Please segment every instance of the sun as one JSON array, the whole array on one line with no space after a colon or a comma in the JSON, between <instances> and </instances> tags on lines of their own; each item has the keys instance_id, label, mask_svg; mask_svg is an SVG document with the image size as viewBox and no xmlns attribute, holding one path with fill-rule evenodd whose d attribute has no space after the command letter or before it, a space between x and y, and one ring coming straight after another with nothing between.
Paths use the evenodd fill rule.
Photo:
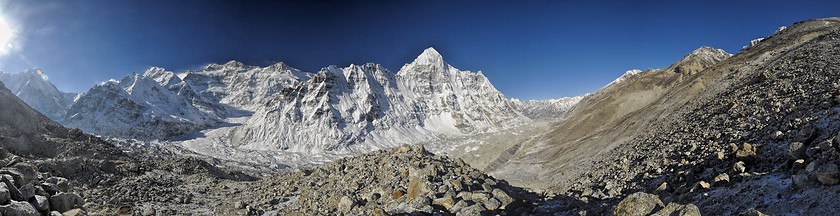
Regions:
<instances>
[{"instance_id":1,"label":"sun","mask_svg":"<svg viewBox=\"0 0 840 216\"><path fill-rule=\"evenodd\" d=\"M6 53L11 47L11 40L12 40L14 36L14 32L13 30L8 23L5 18L0 17L0 50L2 50L2 53Z\"/></svg>"}]
</instances>

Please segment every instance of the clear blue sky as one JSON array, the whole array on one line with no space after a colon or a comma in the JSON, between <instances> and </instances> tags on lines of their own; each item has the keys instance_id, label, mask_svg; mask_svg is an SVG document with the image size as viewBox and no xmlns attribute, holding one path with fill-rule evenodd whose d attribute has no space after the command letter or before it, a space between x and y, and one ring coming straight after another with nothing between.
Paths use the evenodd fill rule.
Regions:
<instances>
[{"instance_id":1,"label":"clear blue sky","mask_svg":"<svg viewBox=\"0 0 840 216\"><path fill-rule=\"evenodd\" d=\"M306 71L315 71L324 66L372 62L383 64L394 72L427 47L434 46L449 63L461 69L483 71L501 92L512 98L537 99L577 95L596 90L629 69L661 68L668 65L694 49L703 45L722 48L734 54L751 39L772 34L777 27L802 20L840 15L840 1L497 1L386 1L378 2L320 1L266 2L254 1L173 0L161 1L5 1L0 6L0 14L17 30L12 50L0 57L0 71L17 72L30 68L41 68L61 90L82 92L101 81L120 78L132 72L140 72L151 66L160 66L172 70L192 69L208 63L237 59L248 64L265 65L279 60Z\"/></svg>"}]
</instances>

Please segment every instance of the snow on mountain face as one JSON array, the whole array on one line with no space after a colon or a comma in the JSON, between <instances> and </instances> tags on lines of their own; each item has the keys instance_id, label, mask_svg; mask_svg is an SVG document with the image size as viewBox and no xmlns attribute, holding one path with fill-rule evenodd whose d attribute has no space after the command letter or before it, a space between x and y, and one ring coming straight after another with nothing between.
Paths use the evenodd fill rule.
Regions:
<instances>
[{"instance_id":1,"label":"snow on mountain face","mask_svg":"<svg viewBox=\"0 0 840 216\"><path fill-rule=\"evenodd\" d=\"M223 64L211 64L199 71L189 71L177 74L154 67L142 75L135 74L118 81L107 82L93 88L78 99L68 114L67 125L102 135L146 140L173 137L204 129L199 136L183 136L187 138L207 138L234 147L258 150L285 150L295 152L309 152L338 151L357 152L425 141L443 136L458 136L495 131L529 122L505 96L498 92L481 72L461 71L447 64L436 50L430 48L395 74L377 64L353 65L343 68L332 66L324 68L316 73L304 72L281 63L264 67L250 66L234 61ZM227 123L220 126L221 120Z\"/></svg>"},{"instance_id":2,"label":"snow on mountain face","mask_svg":"<svg viewBox=\"0 0 840 216\"><path fill-rule=\"evenodd\" d=\"M72 93L65 93L60 91L51 83L43 78L34 71L29 71L22 73L12 74L0 72L0 79L10 90L14 95L18 97L31 107L48 117L59 122L64 117L69 107L72 103L72 99L78 94Z\"/></svg>"},{"instance_id":3,"label":"snow on mountain face","mask_svg":"<svg viewBox=\"0 0 840 216\"><path fill-rule=\"evenodd\" d=\"M572 97L566 97L555 99L522 101L514 98L511 100L522 114L527 117L534 120L553 120L562 118L572 107L589 94Z\"/></svg>"},{"instance_id":4,"label":"snow on mountain face","mask_svg":"<svg viewBox=\"0 0 840 216\"><path fill-rule=\"evenodd\" d=\"M750 41L748 45L743 46L741 50L746 50L753 47L759 43L760 42L767 38L768 37L759 37L761 38L757 38ZM785 26L782 26L778 28L774 33L775 34L784 30L788 27Z\"/></svg>"},{"instance_id":5,"label":"snow on mountain face","mask_svg":"<svg viewBox=\"0 0 840 216\"><path fill-rule=\"evenodd\" d=\"M440 135L455 136L499 130L507 126L525 123L527 119L519 114L508 100L492 86L482 74L459 70L445 63L437 52L430 47L413 62L404 66L396 75L378 64L352 65L342 68L331 66L314 73L307 73L289 68L280 71L280 76L276 70L272 76L282 78L274 81L275 85L257 88L245 87L256 92L274 92L275 94L261 100L262 107L240 107L254 112L246 124L233 130L228 139L235 145L250 149L269 150L285 150L297 152L318 152L326 150L341 150L362 151L418 142L432 139ZM195 77L207 77L201 73L222 74L216 71L194 72ZM212 80L233 80L228 77L217 77ZM202 92L203 96L219 94ZM224 86L242 85L235 83L229 83ZM264 88L275 88L276 90L265 91ZM189 81L193 73L186 76ZM262 69L252 68L256 72ZM263 80L255 83L267 83ZM223 96L220 102L226 102Z\"/></svg>"},{"instance_id":6,"label":"snow on mountain face","mask_svg":"<svg viewBox=\"0 0 840 216\"><path fill-rule=\"evenodd\" d=\"M624 74L617 78L613 81L606 85L605 87L608 86L619 83L626 80L635 75L644 72L638 69L632 69L627 71Z\"/></svg>"},{"instance_id":7,"label":"snow on mountain face","mask_svg":"<svg viewBox=\"0 0 840 216\"><path fill-rule=\"evenodd\" d=\"M175 136L185 134L217 124L223 116L224 111L221 107L203 100L185 83L171 72L165 71L160 68L151 68L143 74L132 74L119 81L108 81L93 87L87 92L79 96L76 101L70 108L64 122L66 126L79 128L85 131L107 136L125 138L151 139Z\"/></svg>"}]
</instances>

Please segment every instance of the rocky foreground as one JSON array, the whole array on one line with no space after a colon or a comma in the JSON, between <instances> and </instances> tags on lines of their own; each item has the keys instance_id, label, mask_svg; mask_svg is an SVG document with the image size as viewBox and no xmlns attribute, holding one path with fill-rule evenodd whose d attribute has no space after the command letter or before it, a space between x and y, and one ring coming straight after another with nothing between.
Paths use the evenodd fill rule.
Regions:
<instances>
[{"instance_id":1,"label":"rocky foreground","mask_svg":"<svg viewBox=\"0 0 840 216\"><path fill-rule=\"evenodd\" d=\"M235 210L223 208L217 213L234 212L253 214L284 215L322 215L327 214L370 215L414 214L463 215L511 214L518 215L531 211L535 196L529 195L520 189L511 187L504 181L495 179L469 166L459 159L451 159L445 156L431 154L424 149L423 144L378 151L350 158L341 159L315 168L281 174L255 182L235 191L231 196L233 201L229 207Z\"/></svg>"}]
</instances>

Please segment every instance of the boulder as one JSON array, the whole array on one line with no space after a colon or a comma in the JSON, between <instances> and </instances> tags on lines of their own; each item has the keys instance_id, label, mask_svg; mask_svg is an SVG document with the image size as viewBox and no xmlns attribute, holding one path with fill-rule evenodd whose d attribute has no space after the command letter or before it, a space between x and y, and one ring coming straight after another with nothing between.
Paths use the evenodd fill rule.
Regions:
<instances>
[{"instance_id":1,"label":"boulder","mask_svg":"<svg viewBox=\"0 0 840 216\"><path fill-rule=\"evenodd\" d=\"M662 209L656 212L655 215L666 216L672 215L687 216L701 216L700 211L698 207L692 204L688 204L684 205L673 202L670 203Z\"/></svg>"},{"instance_id":2,"label":"boulder","mask_svg":"<svg viewBox=\"0 0 840 216\"><path fill-rule=\"evenodd\" d=\"M83 206L84 201L82 197L77 194L73 193L63 193L59 193L49 198L52 209L63 213L64 212L71 210L75 208L79 208Z\"/></svg>"},{"instance_id":3,"label":"boulder","mask_svg":"<svg viewBox=\"0 0 840 216\"><path fill-rule=\"evenodd\" d=\"M351 198L347 196L344 196L340 198L340 200L338 204L338 211L342 213L347 213L351 211L354 206L355 202Z\"/></svg>"},{"instance_id":4,"label":"boulder","mask_svg":"<svg viewBox=\"0 0 840 216\"><path fill-rule=\"evenodd\" d=\"M62 211L62 216L83 216L88 214L82 209L76 208L77 209L73 209L63 212Z\"/></svg>"},{"instance_id":5,"label":"boulder","mask_svg":"<svg viewBox=\"0 0 840 216\"><path fill-rule=\"evenodd\" d=\"M3 204L8 203L11 198L10 190L9 189L6 184L0 183L0 204Z\"/></svg>"},{"instance_id":6,"label":"boulder","mask_svg":"<svg viewBox=\"0 0 840 216\"><path fill-rule=\"evenodd\" d=\"M509 205L514 202L514 199L510 196L504 190L496 188L497 189L493 189L492 193L493 197L499 201L501 205L500 208L504 209Z\"/></svg>"},{"instance_id":7,"label":"boulder","mask_svg":"<svg viewBox=\"0 0 840 216\"><path fill-rule=\"evenodd\" d=\"M730 182L730 180L729 175L725 173L722 173L718 175L713 179L714 184L719 185L725 184Z\"/></svg>"},{"instance_id":8,"label":"boulder","mask_svg":"<svg viewBox=\"0 0 840 216\"><path fill-rule=\"evenodd\" d=\"M468 206L461 209L457 214L457 215L470 216L481 216L483 212L487 210L483 205L479 204L475 204L475 205Z\"/></svg>"},{"instance_id":9,"label":"boulder","mask_svg":"<svg viewBox=\"0 0 840 216\"><path fill-rule=\"evenodd\" d=\"M786 154L787 158L793 160L804 159L806 155L805 154L805 147L803 143L799 142L793 142L788 145L788 146Z\"/></svg>"},{"instance_id":10,"label":"boulder","mask_svg":"<svg viewBox=\"0 0 840 216\"><path fill-rule=\"evenodd\" d=\"M71 188L69 184L69 180L65 178L59 177L50 177L45 181L48 183L55 185L55 189L58 191L63 192L68 192L72 189Z\"/></svg>"},{"instance_id":11,"label":"boulder","mask_svg":"<svg viewBox=\"0 0 840 216\"><path fill-rule=\"evenodd\" d=\"M440 206L447 210L450 210L455 204L455 200L451 197L443 197L445 198L440 198L433 200L432 204Z\"/></svg>"},{"instance_id":12,"label":"boulder","mask_svg":"<svg viewBox=\"0 0 840 216\"><path fill-rule=\"evenodd\" d=\"M737 174L738 173L742 173L746 172L746 169L745 162L741 161L737 161L733 166L733 172Z\"/></svg>"},{"instance_id":13,"label":"boulder","mask_svg":"<svg viewBox=\"0 0 840 216\"><path fill-rule=\"evenodd\" d=\"M3 215L28 216L38 216L41 214L32 205L27 202L21 201L16 201L12 200L9 204L5 205L0 205L0 212Z\"/></svg>"},{"instance_id":14,"label":"boulder","mask_svg":"<svg viewBox=\"0 0 840 216\"><path fill-rule=\"evenodd\" d=\"M660 200L658 196L652 194L648 194L643 192L638 192L630 195L625 198L620 202L616 205L613 211L613 215L618 216L642 216L650 214L655 208L660 207L664 207L664 203Z\"/></svg>"},{"instance_id":15,"label":"boulder","mask_svg":"<svg viewBox=\"0 0 840 216\"><path fill-rule=\"evenodd\" d=\"M834 185L840 183L840 168L834 163L830 162L822 165L817 169L816 174L817 179L823 184L828 185Z\"/></svg>"},{"instance_id":16,"label":"boulder","mask_svg":"<svg viewBox=\"0 0 840 216\"><path fill-rule=\"evenodd\" d=\"M499 209L501 206L501 202L498 200L494 198L492 198L484 202L483 203L484 207L488 210L494 211L495 210Z\"/></svg>"},{"instance_id":17,"label":"boulder","mask_svg":"<svg viewBox=\"0 0 840 216\"><path fill-rule=\"evenodd\" d=\"M753 145L748 143L744 143L740 149L736 151L736 155L735 156L737 160L742 161L749 164L755 162L757 154L756 153L756 147Z\"/></svg>"},{"instance_id":18,"label":"boulder","mask_svg":"<svg viewBox=\"0 0 840 216\"><path fill-rule=\"evenodd\" d=\"M17 198L13 197L13 199L16 199L21 201L25 201L30 199L35 196L35 190L34 186L30 183L28 183L18 188L18 189L20 196L21 197Z\"/></svg>"},{"instance_id":19,"label":"boulder","mask_svg":"<svg viewBox=\"0 0 840 216\"><path fill-rule=\"evenodd\" d=\"M778 140L782 138L784 134L784 133L780 131L776 131L772 133L771 132L770 138L774 140Z\"/></svg>"},{"instance_id":20,"label":"boulder","mask_svg":"<svg viewBox=\"0 0 840 216\"><path fill-rule=\"evenodd\" d=\"M49 211L50 209L50 207L49 202L47 197L39 195L37 195L29 202L39 211Z\"/></svg>"}]
</instances>

